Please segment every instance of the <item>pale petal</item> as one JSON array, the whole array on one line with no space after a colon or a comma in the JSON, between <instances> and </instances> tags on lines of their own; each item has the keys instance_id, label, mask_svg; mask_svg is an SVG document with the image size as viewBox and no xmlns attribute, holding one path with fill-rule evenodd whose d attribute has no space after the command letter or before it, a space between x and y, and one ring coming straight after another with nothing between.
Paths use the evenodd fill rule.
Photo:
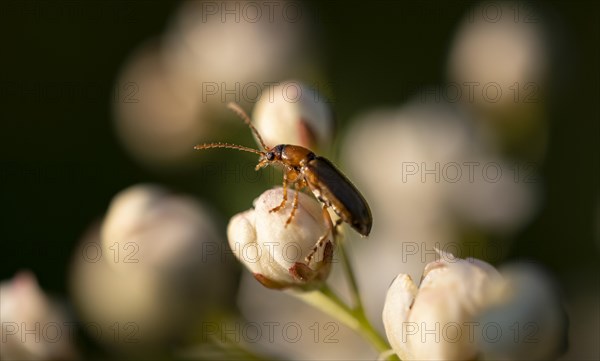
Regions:
<instances>
[{"instance_id":1,"label":"pale petal","mask_svg":"<svg viewBox=\"0 0 600 361\"><path fill-rule=\"evenodd\" d=\"M229 245L236 257L253 273L262 273L260 258L261 249L257 242L255 227L255 210L251 210L235 215L230 221L227 230Z\"/></svg>"},{"instance_id":2,"label":"pale petal","mask_svg":"<svg viewBox=\"0 0 600 361\"><path fill-rule=\"evenodd\" d=\"M411 278L405 274L399 274L391 284L386 297L382 315L385 330L388 339L392 347L402 360L408 359L412 359L412 352L406 343L406 334L410 329L411 325L407 324L409 313L417 292L417 288Z\"/></svg>"}]
</instances>

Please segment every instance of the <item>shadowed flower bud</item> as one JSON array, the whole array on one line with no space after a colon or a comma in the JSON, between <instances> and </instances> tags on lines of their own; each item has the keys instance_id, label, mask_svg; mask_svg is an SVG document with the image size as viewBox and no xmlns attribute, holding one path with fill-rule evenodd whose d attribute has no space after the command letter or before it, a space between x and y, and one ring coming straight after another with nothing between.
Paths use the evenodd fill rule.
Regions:
<instances>
[{"instance_id":1,"label":"shadowed flower bud","mask_svg":"<svg viewBox=\"0 0 600 361\"><path fill-rule=\"evenodd\" d=\"M543 283L535 288L532 283L521 281L539 277L521 268L518 275L510 271L504 277L488 263L475 259L459 259L448 253L438 251L442 259L429 263L425 268L421 283L418 288L407 274L400 274L393 282L388 291L383 312L383 320L387 336L393 349L402 360L447 360L488 359L541 359L557 356L558 347L548 347L549 344L564 344L564 318L559 303ZM526 325L543 328L538 334L544 341L532 344L516 340L514 327ZM533 312L534 308L538 310L537 315L543 315L544 322ZM522 286L529 283L529 290Z\"/></svg>"},{"instance_id":2,"label":"shadowed flower bud","mask_svg":"<svg viewBox=\"0 0 600 361\"><path fill-rule=\"evenodd\" d=\"M481 354L488 360L544 360L555 359L565 351L567 346L567 318L553 283L543 271L531 264L520 263L499 268L504 280L494 285L494 302L475 320L482 325L490 325L488 333L476 333ZM496 332L502 329L502 334Z\"/></svg>"},{"instance_id":3,"label":"shadowed flower bud","mask_svg":"<svg viewBox=\"0 0 600 361\"><path fill-rule=\"evenodd\" d=\"M102 253L114 257L108 258L110 266L128 269L125 271L131 272L130 268L137 270L145 268L144 272L166 272L176 275L185 275L187 271L197 271L200 260L207 264L204 254L208 245L219 244L220 239L211 214L205 206L191 197L175 194L159 186L144 184L125 189L113 198L101 228Z\"/></svg>"},{"instance_id":4,"label":"shadowed flower bud","mask_svg":"<svg viewBox=\"0 0 600 361\"><path fill-rule=\"evenodd\" d=\"M568 68L557 55L564 52L564 46L557 34L561 25L551 19L543 8L530 2L512 1L482 1L467 12L457 30L449 50L447 64L448 83L443 88L456 90L459 95L451 100L462 104L471 112L477 114L478 121L473 124L507 154L518 154L532 160L541 161L545 157L550 134L545 105L552 100L553 90L559 82L561 69ZM499 16L491 19L492 12Z\"/></svg>"},{"instance_id":5,"label":"shadowed flower bud","mask_svg":"<svg viewBox=\"0 0 600 361\"><path fill-rule=\"evenodd\" d=\"M106 347L135 358L154 359L162 355L172 342L181 338L193 327L198 320L208 321L215 310L227 309L234 261L223 257L219 251L224 241L218 234L214 219L204 204L189 196L174 194L159 186L151 185L136 185L122 191L113 199L103 222L86 233L75 255L71 275L71 286L74 304L81 318L87 323L98 325L99 331L87 330L90 335ZM113 335L111 329L116 323L122 332Z\"/></svg>"},{"instance_id":6,"label":"shadowed flower bud","mask_svg":"<svg viewBox=\"0 0 600 361\"><path fill-rule=\"evenodd\" d=\"M527 16L500 16L494 21L489 20L487 11L490 6L500 13L507 14L515 9L516 3L508 1L500 1L495 3L485 2L474 7L464 18L455 36L448 58L448 74L454 85L466 89L470 86L473 90L469 98L461 99L466 102L485 107L517 106L521 103L536 103L541 101L539 94L525 101L509 93L516 85L522 89L527 84L535 86L536 91L543 90L550 74L550 44L545 24L546 20L539 8L528 9L530 16L535 16L535 21L528 21ZM489 87L500 92L495 94Z\"/></svg>"},{"instance_id":7,"label":"shadowed flower bud","mask_svg":"<svg viewBox=\"0 0 600 361\"><path fill-rule=\"evenodd\" d=\"M311 149L327 150L333 140L334 126L333 114L326 98L314 90L297 81L289 81L269 88L264 91L254 109L253 118L256 127L263 137L266 144L270 147L280 144L290 144L299 145Z\"/></svg>"},{"instance_id":8,"label":"shadowed flower bud","mask_svg":"<svg viewBox=\"0 0 600 361\"><path fill-rule=\"evenodd\" d=\"M74 334L75 322L69 322L65 311L56 303L51 300L40 288L34 275L29 272L20 272L11 280L0 283L0 313L2 324L0 330L0 359L5 360L70 360L78 358L74 345Z\"/></svg>"},{"instance_id":9,"label":"shadowed flower bud","mask_svg":"<svg viewBox=\"0 0 600 361\"><path fill-rule=\"evenodd\" d=\"M227 232L230 246L236 256L254 275L257 280L268 288L280 289L288 287L297 287L303 289L308 289L318 286L329 274L333 252L332 236L319 203L310 196L300 192L298 196L298 207L291 223L286 227L286 222L292 210L292 202L295 192L291 190L287 193L289 197L285 207L275 212L269 211L279 205L283 196L283 188L277 188L266 191L254 202L254 209L235 215L230 221ZM310 256L319 239L324 235L328 235L312 256Z\"/></svg>"},{"instance_id":10,"label":"shadowed flower bud","mask_svg":"<svg viewBox=\"0 0 600 361\"><path fill-rule=\"evenodd\" d=\"M124 65L115 88L114 114L115 130L126 151L145 166L155 169L185 166L194 153L189 145L201 138L210 137L214 134L215 129L210 120L210 115L205 104L199 100L194 90L198 85L189 78L174 72L165 65L161 55L163 51L156 41L148 41L135 50Z\"/></svg>"},{"instance_id":11,"label":"shadowed flower bud","mask_svg":"<svg viewBox=\"0 0 600 361\"><path fill-rule=\"evenodd\" d=\"M164 55L165 61L171 69L198 84L203 96L198 95L202 102L219 102L232 95L232 88L236 97L254 102L256 96L253 92L257 85L279 79L300 69L313 69L318 66L318 55L313 46L317 41L310 33L310 15L303 4L293 1L280 1L247 3L242 1L220 2L190 1L183 3L175 15L164 37L165 50ZM287 18L285 9L290 5L303 15L291 21ZM241 14L246 12L247 7L259 10L258 17L252 19Z\"/></svg>"}]
</instances>

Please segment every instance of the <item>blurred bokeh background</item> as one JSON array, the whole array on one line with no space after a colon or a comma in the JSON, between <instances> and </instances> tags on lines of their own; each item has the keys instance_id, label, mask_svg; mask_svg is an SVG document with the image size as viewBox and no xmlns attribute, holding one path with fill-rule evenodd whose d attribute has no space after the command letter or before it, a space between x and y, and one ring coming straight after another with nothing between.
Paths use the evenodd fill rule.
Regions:
<instances>
[{"instance_id":1,"label":"blurred bokeh background","mask_svg":"<svg viewBox=\"0 0 600 361\"><path fill-rule=\"evenodd\" d=\"M254 174L255 155L225 150L197 152L191 148L199 142L224 141L254 147L256 143L246 125L224 107L229 100L239 102L270 141L302 143L333 160L363 190L373 209L375 224L371 238L364 241L347 232L369 315L381 330L381 309L386 289L397 272L407 272L418 280L424 264L433 260L432 247L485 260L497 266L517 261L533 262L554 281L570 318L569 347L563 359L598 359L600 355L600 207L599 6L591 1L512 2L434 1L379 1L350 4L340 1L225 2L215 1L10 1L0 4L1 54L0 105L0 279L3 283L1 322L35 319L68 319L75 324L74 343L23 350L3 342L24 358L131 357L171 358L204 357L210 350L194 348L204 341L206 322L239 317L261 324L268 321L303 322L303 328L326 319L272 291L263 289L230 257L225 232L229 218L248 208L263 191L280 183L281 175L270 168ZM284 358L370 358L371 351L343 329L338 338L354 347L319 343L320 348L289 342L261 342L260 352ZM140 335L144 348L114 339L114 327L123 334ZM102 323L104 337L85 326ZM272 102L264 99L269 89L275 89ZM128 254L140 262L126 264ZM31 301L24 310L13 305Z\"/></svg>"}]
</instances>

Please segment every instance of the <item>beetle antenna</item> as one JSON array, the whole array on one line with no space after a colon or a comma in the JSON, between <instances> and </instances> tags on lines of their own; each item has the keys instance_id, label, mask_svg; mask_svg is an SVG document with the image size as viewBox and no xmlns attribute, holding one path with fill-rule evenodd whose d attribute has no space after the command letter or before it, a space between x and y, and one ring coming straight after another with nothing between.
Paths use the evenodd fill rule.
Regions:
<instances>
[{"instance_id":1,"label":"beetle antenna","mask_svg":"<svg viewBox=\"0 0 600 361\"><path fill-rule=\"evenodd\" d=\"M243 119L246 124L248 125L259 141L264 150L268 150L269 149L265 144L261 136L255 127L251 124L251 120L247 114L237 103L233 102L229 102L226 106L230 109Z\"/></svg>"},{"instance_id":2,"label":"beetle antenna","mask_svg":"<svg viewBox=\"0 0 600 361\"><path fill-rule=\"evenodd\" d=\"M264 152L259 151L255 149L242 146L233 144L225 143L210 143L206 144L203 144L194 146L194 149L199 150L214 148L227 148L254 153L260 155L264 155Z\"/></svg>"}]
</instances>

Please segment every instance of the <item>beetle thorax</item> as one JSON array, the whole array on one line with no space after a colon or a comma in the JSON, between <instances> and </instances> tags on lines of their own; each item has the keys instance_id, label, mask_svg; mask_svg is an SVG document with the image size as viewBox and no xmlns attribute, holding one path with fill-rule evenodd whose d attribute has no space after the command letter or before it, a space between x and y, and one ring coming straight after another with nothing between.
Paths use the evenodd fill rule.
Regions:
<instances>
[{"instance_id":1,"label":"beetle thorax","mask_svg":"<svg viewBox=\"0 0 600 361\"><path fill-rule=\"evenodd\" d=\"M286 165L295 167L299 167L304 165L310 160L314 157L314 153L308 149L300 146L292 145L282 145L281 154L281 161Z\"/></svg>"}]
</instances>

